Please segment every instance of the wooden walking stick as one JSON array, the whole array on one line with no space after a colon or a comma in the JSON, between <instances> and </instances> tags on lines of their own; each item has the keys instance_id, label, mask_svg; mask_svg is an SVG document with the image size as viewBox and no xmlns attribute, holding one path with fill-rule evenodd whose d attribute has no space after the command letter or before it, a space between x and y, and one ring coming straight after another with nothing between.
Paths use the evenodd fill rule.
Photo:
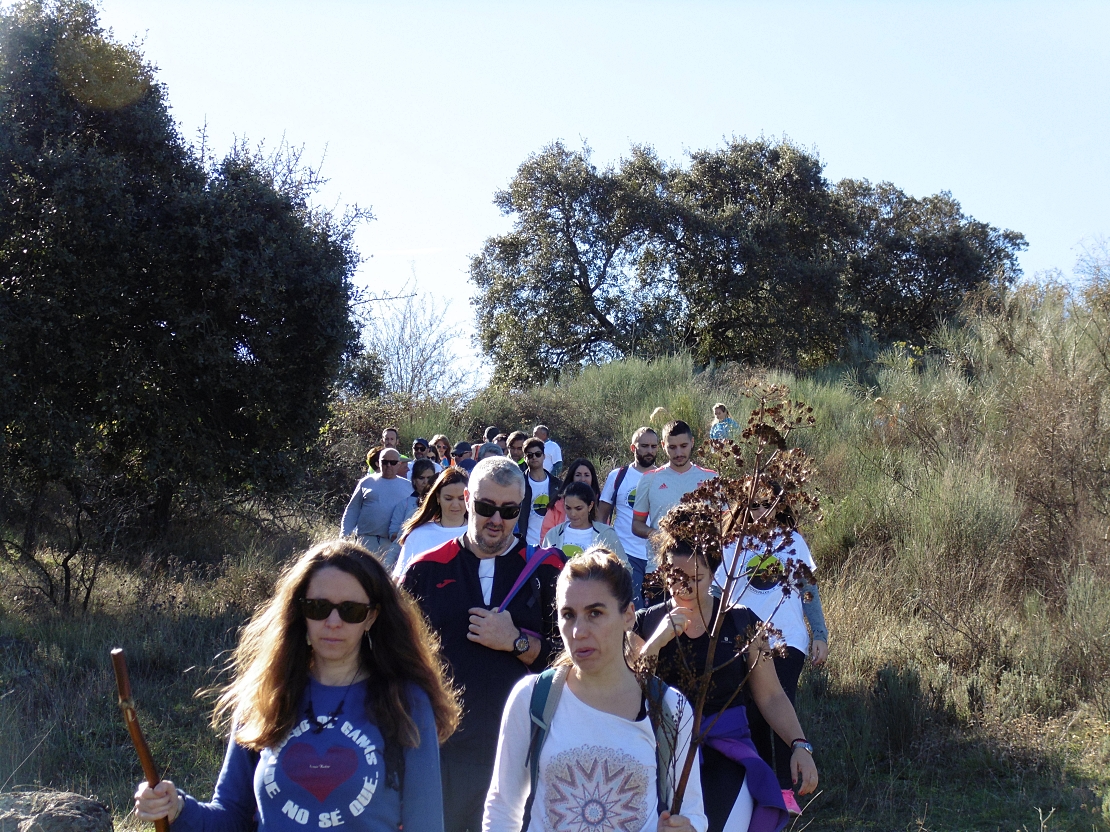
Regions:
<instances>
[{"instance_id":1,"label":"wooden walking stick","mask_svg":"<svg viewBox=\"0 0 1110 832\"><path fill-rule=\"evenodd\" d=\"M127 666L123 649L117 648L111 650L111 657L117 684L120 706L124 716L125 722L148 784L153 788L159 783L161 779L137 719L131 692ZM154 821L156 832L169 832L169 818L161 818Z\"/></svg>"}]
</instances>

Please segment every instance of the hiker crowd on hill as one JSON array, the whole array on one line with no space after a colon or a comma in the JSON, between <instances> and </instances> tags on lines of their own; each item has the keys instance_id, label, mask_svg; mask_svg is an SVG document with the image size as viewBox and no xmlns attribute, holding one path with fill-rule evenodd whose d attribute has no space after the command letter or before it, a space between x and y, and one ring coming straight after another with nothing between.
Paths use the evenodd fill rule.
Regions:
<instances>
[{"instance_id":1,"label":"hiker crowd on hill","mask_svg":"<svg viewBox=\"0 0 1110 832\"><path fill-rule=\"evenodd\" d=\"M233 731L212 802L201 803L166 781L136 790L136 813L145 819L169 818L177 832L243 832L255 825L283 830L353 826L375 830L673 830L778 832L800 811L795 794L812 794L818 780L811 747L793 706L807 654L815 666L826 661L828 636L815 583L783 597L781 577L792 561L817 569L785 503L769 500L748 507L754 518L774 508L783 531L770 542L744 539L715 554L689 538L703 508L680 500L716 473L695 463L694 430L681 420L662 428L640 427L630 438L631 459L602 478L586 457L565 462L546 425L506 434L491 426L479 442L416 438L402 455L398 430L384 430L342 517L339 540L317 545L284 572L271 600L246 627L234 661L234 678L219 703ZM710 625L726 602L699 736L705 736L677 813L668 812L693 734L693 699L710 651ZM710 437L727 440L739 430L723 402L716 404ZM720 597L730 562L745 568L727 600ZM770 644L752 638L764 620L771 622Z\"/></svg>"}]
</instances>

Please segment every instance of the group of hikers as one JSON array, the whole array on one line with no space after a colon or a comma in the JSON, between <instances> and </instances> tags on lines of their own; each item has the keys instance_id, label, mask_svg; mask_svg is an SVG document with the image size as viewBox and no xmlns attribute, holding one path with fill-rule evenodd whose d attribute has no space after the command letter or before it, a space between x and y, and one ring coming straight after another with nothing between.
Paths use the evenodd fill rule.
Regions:
<instances>
[{"instance_id":1,"label":"group of hikers","mask_svg":"<svg viewBox=\"0 0 1110 832\"><path fill-rule=\"evenodd\" d=\"M702 545L689 534L713 509L681 498L717 474L695 463L694 432L685 421L670 421L661 432L642 426L630 437L631 460L600 479L592 462L580 457L563 466L561 449L541 424L531 434L488 429L481 443L417 438L402 456L397 429L385 429L343 516L340 539L315 545L282 573L272 597L247 624L234 657L233 678L218 702L217 715L232 733L211 803L199 802L168 781L137 787L134 809L142 819L168 818L177 832L243 832L256 826L280 830L335 827L446 832L570 830L778 832L800 811L796 796L812 793L818 781L812 750L793 706L798 679L807 656L815 666L826 661L828 637L817 587L810 581L784 599L781 576L794 562L817 568L775 486L747 507L754 520L773 510L781 530L770 540L740 539L721 551ZM677 814L668 812L691 741L698 674L710 653L710 626L725 603L701 728L703 739ZM729 439L738 428L720 402L709 436ZM722 599L730 565L739 563L744 575ZM769 643L752 635L767 620L773 625Z\"/></svg>"}]
</instances>

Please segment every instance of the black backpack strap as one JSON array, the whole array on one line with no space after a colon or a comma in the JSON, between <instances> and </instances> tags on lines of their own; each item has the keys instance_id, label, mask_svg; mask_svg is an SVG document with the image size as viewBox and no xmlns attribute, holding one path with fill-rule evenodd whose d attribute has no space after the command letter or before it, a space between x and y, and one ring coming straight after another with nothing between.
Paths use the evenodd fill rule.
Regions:
<instances>
[{"instance_id":1,"label":"black backpack strap","mask_svg":"<svg viewBox=\"0 0 1110 832\"><path fill-rule=\"evenodd\" d=\"M526 760L530 770L530 792L525 806L521 832L525 832L530 824L530 817L539 778L539 756L550 729L551 723L565 684L567 671L566 667L549 668L539 674L533 688L530 701L531 734L528 754Z\"/></svg>"},{"instance_id":2,"label":"black backpack strap","mask_svg":"<svg viewBox=\"0 0 1110 832\"><path fill-rule=\"evenodd\" d=\"M674 791L674 763L678 740L678 727L675 715L666 700L667 685L657 677L649 676L647 682L647 695L649 699L648 713L656 740L657 788L658 810L660 814L670 807Z\"/></svg>"},{"instance_id":3,"label":"black backpack strap","mask_svg":"<svg viewBox=\"0 0 1110 832\"><path fill-rule=\"evenodd\" d=\"M629 469L629 465L623 465L618 471L614 484L614 492L613 509L609 515L609 526L615 526L616 505L620 488Z\"/></svg>"}]
</instances>

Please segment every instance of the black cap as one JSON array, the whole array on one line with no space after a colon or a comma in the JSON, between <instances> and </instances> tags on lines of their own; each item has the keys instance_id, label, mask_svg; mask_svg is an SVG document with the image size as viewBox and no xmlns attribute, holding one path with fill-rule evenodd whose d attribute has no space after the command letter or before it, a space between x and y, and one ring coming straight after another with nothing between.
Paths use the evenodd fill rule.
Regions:
<instances>
[{"instance_id":1,"label":"black cap","mask_svg":"<svg viewBox=\"0 0 1110 832\"><path fill-rule=\"evenodd\" d=\"M462 455L469 454L472 450L470 443L463 441L459 441L454 447L452 451L452 455Z\"/></svg>"}]
</instances>

